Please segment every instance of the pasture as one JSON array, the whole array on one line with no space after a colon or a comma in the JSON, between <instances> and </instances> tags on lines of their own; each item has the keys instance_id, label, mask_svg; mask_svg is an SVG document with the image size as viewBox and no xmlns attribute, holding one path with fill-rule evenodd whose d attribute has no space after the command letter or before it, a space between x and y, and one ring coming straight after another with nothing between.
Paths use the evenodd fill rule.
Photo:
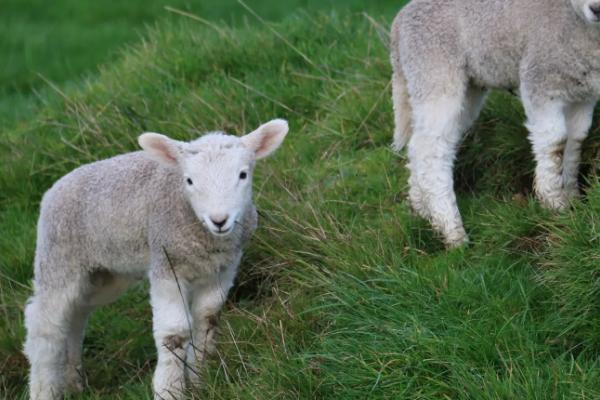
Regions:
<instances>
[{"instance_id":1,"label":"pasture","mask_svg":"<svg viewBox=\"0 0 600 400\"><path fill-rule=\"evenodd\" d=\"M191 139L206 131L220 129L240 135L277 116L290 120L290 133L277 155L257 167L254 192L260 214L259 227L242 261L240 276L222 315L219 351L203 371L205 384L191 399L242 399L592 399L600 397L600 133L595 122L585 146L581 177L585 197L562 215L543 210L531 195L533 161L519 100L508 93L494 93L460 150L455 175L459 204L471 242L468 247L447 252L426 222L411 214L406 197L407 175L405 155L391 152L393 122L387 42L389 24L403 1L261 1L207 0L192 6L185 2L131 1L123 5L59 0L50 8L43 1L8 1L2 5L0 55L5 62L0 72L0 399L26 399L27 362L21 352L24 335L23 306L29 296L39 199L55 180L81 164L137 149L136 137L143 131L162 132L181 139ZM150 382L155 359L147 285L142 282L114 304L97 311L90 320L84 345L84 365L89 385L85 393L72 399L151 399Z\"/></svg>"}]
</instances>

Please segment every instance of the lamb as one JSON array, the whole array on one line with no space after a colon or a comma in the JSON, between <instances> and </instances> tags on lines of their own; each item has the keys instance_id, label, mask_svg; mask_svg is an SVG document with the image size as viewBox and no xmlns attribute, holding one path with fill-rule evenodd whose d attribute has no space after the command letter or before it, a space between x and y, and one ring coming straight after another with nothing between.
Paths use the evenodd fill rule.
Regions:
<instances>
[{"instance_id":1,"label":"lamb","mask_svg":"<svg viewBox=\"0 0 600 400\"><path fill-rule=\"evenodd\" d=\"M394 148L398 151L408 143L409 197L413 209L420 215L430 220L435 230L442 235L448 247L460 246L468 241L456 202L452 175L453 163L461 137L478 116L489 88L518 89L528 118L526 124L536 160L535 191L543 206L556 210L564 210L579 193L577 178L582 144L591 125L594 107L600 92L600 0L414 0L398 13L391 28L392 95L395 115Z\"/></svg>"},{"instance_id":2,"label":"lamb","mask_svg":"<svg viewBox=\"0 0 600 400\"><path fill-rule=\"evenodd\" d=\"M187 381L198 383L197 367L214 347L217 317L235 278L243 247L256 228L257 214L252 199L252 179L255 161L269 155L280 146L288 131L287 121L274 119L241 138L216 132L190 142L180 142L156 133L144 133L138 139L143 150L82 166L60 179L44 195L41 205L35 261L34 293L25 308L26 341L24 351L30 363L30 397L34 400L60 399L66 391L82 391L81 351L86 320L93 309L113 301L135 281L145 276L149 278L153 321L153 333L158 353L158 359L153 381L154 399L180 399L183 395Z\"/></svg>"}]
</instances>

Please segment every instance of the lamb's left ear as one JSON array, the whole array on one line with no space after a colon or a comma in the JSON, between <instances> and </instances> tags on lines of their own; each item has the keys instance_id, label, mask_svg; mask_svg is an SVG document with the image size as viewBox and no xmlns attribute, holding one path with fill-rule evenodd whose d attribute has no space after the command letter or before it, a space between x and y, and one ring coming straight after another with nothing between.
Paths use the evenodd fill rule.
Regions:
<instances>
[{"instance_id":1,"label":"lamb's left ear","mask_svg":"<svg viewBox=\"0 0 600 400\"><path fill-rule=\"evenodd\" d=\"M269 155L273 152L280 146L287 134L289 129L287 121L282 119L275 119L262 125L254 131L242 137L241 139L244 145L255 153L256 159L260 159Z\"/></svg>"}]
</instances>

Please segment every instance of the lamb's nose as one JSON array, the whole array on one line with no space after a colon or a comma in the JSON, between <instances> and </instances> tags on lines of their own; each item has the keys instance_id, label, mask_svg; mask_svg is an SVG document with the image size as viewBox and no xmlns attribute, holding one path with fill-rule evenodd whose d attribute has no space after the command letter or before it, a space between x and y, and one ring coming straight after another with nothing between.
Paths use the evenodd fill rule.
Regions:
<instances>
[{"instance_id":1,"label":"lamb's nose","mask_svg":"<svg viewBox=\"0 0 600 400\"><path fill-rule=\"evenodd\" d=\"M589 8L592 12L597 18L600 18L600 3L596 3L591 5L590 4Z\"/></svg>"},{"instance_id":2,"label":"lamb's nose","mask_svg":"<svg viewBox=\"0 0 600 400\"><path fill-rule=\"evenodd\" d=\"M211 221L217 228L221 229L226 223L228 219L228 215L224 214L219 214L221 215L214 215L210 217Z\"/></svg>"}]
</instances>

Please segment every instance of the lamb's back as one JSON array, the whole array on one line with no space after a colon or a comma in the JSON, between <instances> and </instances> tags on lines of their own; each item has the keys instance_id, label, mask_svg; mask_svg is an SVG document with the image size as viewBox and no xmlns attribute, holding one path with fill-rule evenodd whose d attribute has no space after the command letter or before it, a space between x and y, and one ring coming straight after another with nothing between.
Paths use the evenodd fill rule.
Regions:
<instances>
[{"instance_id":1,"label":"lamb's back","mask_svg":"<svg viewBox=\"0 0 600 400\"><path fill-rule=\"evenodd\" d=\"M133 152L79 167L57 181L46 193L42 201L40 219L38 227L38 250L60 252L72 255L77 253L80 263L109 268L114 264L123 263L134 264L146 262L148 249L147 233L150 214L164 198L170 195L169 179L167 175L175 173L163 167L142 152Z\"/></svg>"},{"instance_id":2,"label":"lamb's back","mask_svg":"<svg viewBox=\"0 0 600 400\"><path fill-rule=\"evenodd\" d=\"M453 65L456 71L466 71L468 79L479 86L506 88L517 87L519 83L519 71L523 57L532 45L548 49L557 45L557 38L565 32L572 31L571 25L577 21L567 2L562 0L445 0L413 0L399 14L395 22L398 26L395 40L399 45L404 67L415 72L423 71L423 77L428 79Z\"/></svg>"}]
</instances>

